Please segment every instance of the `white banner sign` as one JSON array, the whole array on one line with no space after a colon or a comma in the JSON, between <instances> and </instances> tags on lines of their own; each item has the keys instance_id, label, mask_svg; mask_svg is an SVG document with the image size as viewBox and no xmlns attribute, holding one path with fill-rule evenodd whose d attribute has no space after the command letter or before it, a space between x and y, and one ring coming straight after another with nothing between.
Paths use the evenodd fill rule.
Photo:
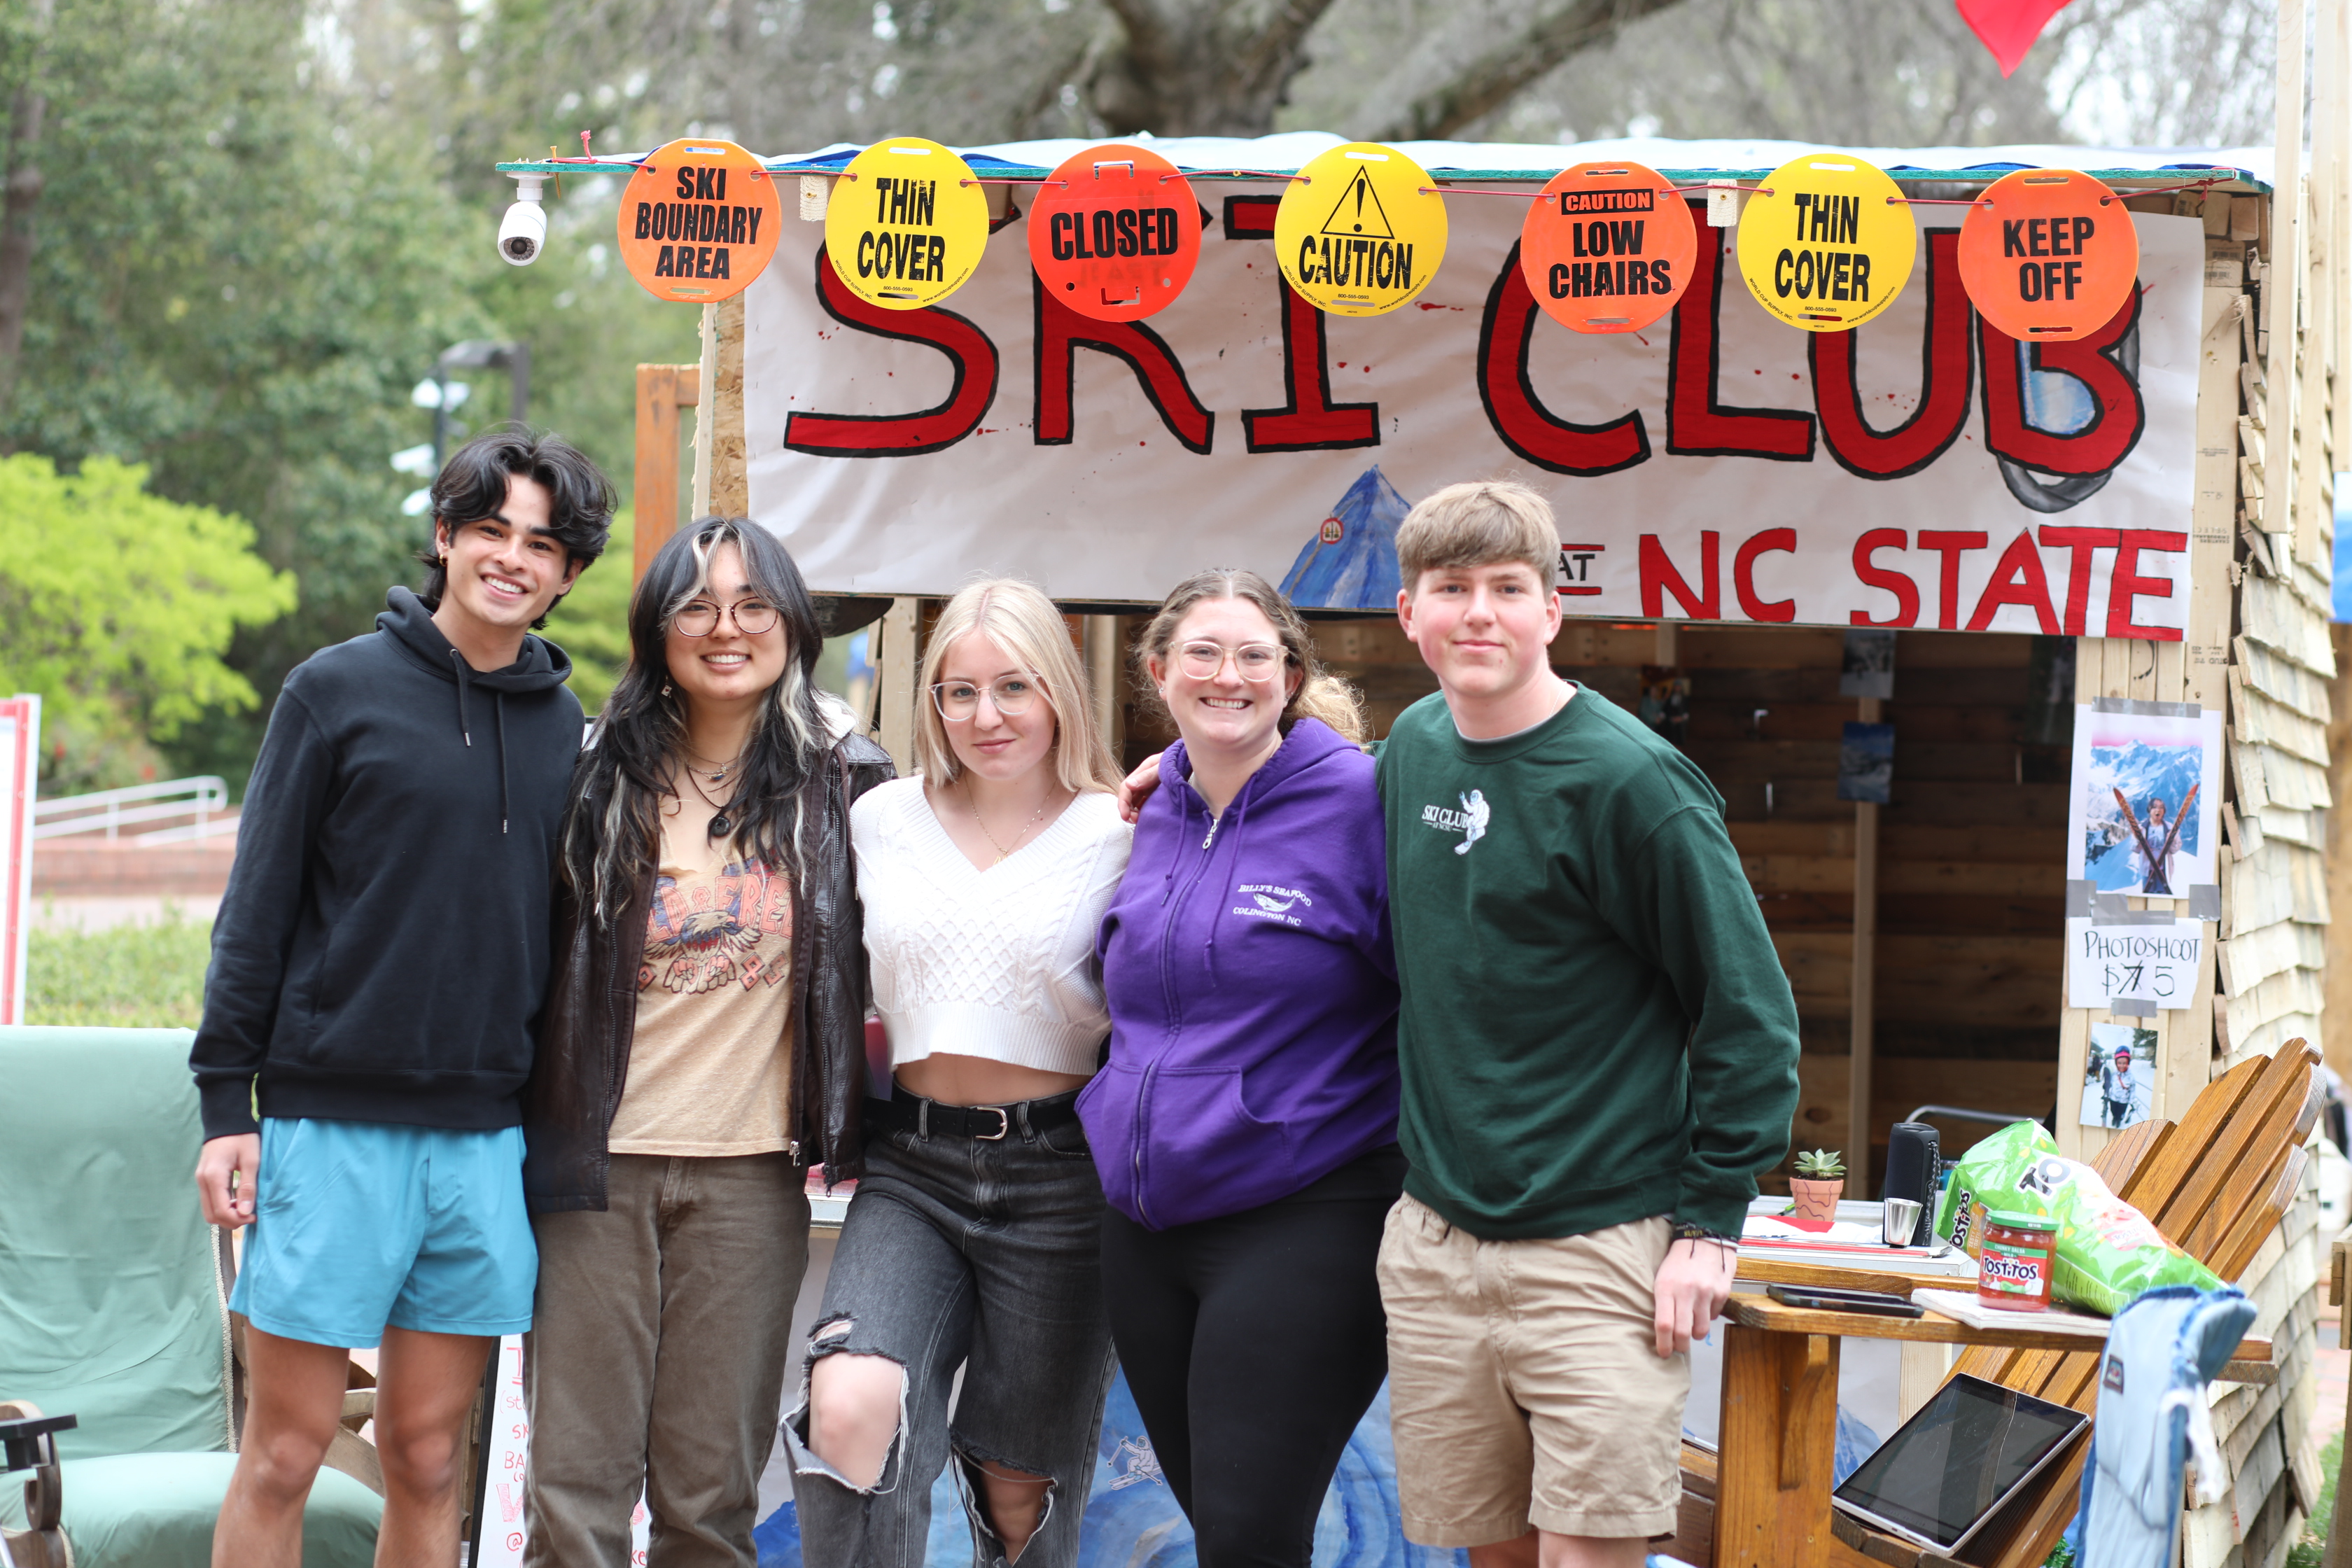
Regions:
<instances>
[{"instance_id":1,"label":"white banner sign","mask_svg":"<svg viewBox=\"0 0 2352 1568\"><path fill-rule=\"evenodd\" d=\"M2189 918L2158 922L2105 924L2084 918L2067 921L2069 953L2068 1006L2104 1010L2115 1002L2139 1002L2167 1010L2189 1007L2198 988L2204 942L2204 922Z\"/></svg>"},{"instance_id":2,"label":"white banner sign","mask_svg":"<svg viewBox=\"0 0 2352 1568\"><path fill-rule=\"evenodd\" d=\"M746 416L751 511L789 544L813 588L833 593L943 595L982 571L1020 574L1063 599L1154 603L1180 578L1211 564L1255 567L1307 605L1387 609L1395 602L1394 528L1411 503L1457 479L1510 475L1546 490L1559 515L1562 607L1584 616L1918 627L2179 639L2187 624L2195 383L2204 237L2198 219L2140 216L2141 289L2108 327L2081 341L2021 347L1977 321L1958 280L1958 209L1919 205L1918 263L1894 306L1857 331L1811 335L1769 321L1738 277L1722 230L1704 226L1690 289L1670 316L1638 333L1580 337L1539 311L1515 260L1525 200L1461 193L1446 198L1453 234L1441 272L1409 308L1371 319L1326 317L1287 293L1271 240L1279 186L1200 182L1210 221L1191 287L1149 321L1103 323L1071 311L1034 285L1021 217L997 231L971 283L929 310L880 311L831 279L817 222L786 221L773 264L747 292Z\"/></svg>"}]
</instances>

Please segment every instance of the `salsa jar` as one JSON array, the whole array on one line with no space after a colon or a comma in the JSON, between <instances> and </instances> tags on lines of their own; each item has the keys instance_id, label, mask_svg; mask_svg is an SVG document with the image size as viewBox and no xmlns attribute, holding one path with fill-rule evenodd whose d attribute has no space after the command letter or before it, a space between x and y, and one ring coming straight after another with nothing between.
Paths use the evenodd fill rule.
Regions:
<instances>
[{"instance_id":1,"label":"salsa jar","mask_svg":"<svg viewBox=\"0 0 2352 1568\"><path fill-rule=\"evenodd\" d=\"M1980 1238L1979 1300L1985 1306L2007 1310L2039 1311L2049 1308L2057 1226L2054 1219L2020 1211L1988 1211Z\"/></svg>"}]
</instances>

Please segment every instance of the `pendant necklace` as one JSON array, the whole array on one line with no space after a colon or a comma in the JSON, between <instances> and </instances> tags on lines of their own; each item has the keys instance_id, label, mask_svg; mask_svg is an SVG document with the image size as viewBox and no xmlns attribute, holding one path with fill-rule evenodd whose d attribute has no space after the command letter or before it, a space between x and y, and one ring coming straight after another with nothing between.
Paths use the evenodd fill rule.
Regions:
<instances>
[{"instance_id":1,"label":"pendant necklace","mask_svg":"<svg viewBox=\"0 0 2352 1568\"><path fill-rule=\"evenodd\" d=\"M688 750L684 752L689 765L688 773L702 773L714 786L723 783L726 776L741 760L740 754L722 763L713 763Z\"/></svg>"},{"instance_id":2,"label":"pendant necklace","mask_svg":"<svg viewBox=\"0 0 2352 1568\"><path fill-rule=\"evenodd\" d=\"M706 836L714 840L727 837L733 829L734 825L727 814L730 801L725 805L712 800L703 789L694 769L686 769L691 787L717 813L709 820Z\"/></svg>"},{"instance_id":3,"label":"pendant necklace","mask_svg":"<svg viewBox=\"0 0 2352 1568\"><path fill-rule=\"evenodd\" d=\"M980 812L968 783L966 786L967 804L977 825L996 853L996 864L1002 864L1044 817L1052 799L1051 792L1036 812L1015 837L1013 849L997 844Z\"/></svg>"}]
</instances>

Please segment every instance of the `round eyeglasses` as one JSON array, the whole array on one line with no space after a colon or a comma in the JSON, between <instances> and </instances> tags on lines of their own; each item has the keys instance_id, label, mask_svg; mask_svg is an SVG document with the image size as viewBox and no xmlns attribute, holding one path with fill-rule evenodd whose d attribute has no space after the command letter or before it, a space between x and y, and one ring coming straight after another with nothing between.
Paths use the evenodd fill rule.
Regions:
<instances>
[{"instance_id":1,"label":"round eyeglasses","mask_svg":"<svg viewBox=\"0 0 2352 1568\"><path fill-rule=\"evenodd\" d=\"M1256 684L1270 681L1285 668L1286 654L1280 646L1252 642L1230 649L1216 642L1202 640L1184 643L1179 649L1179 665L1187 676L1198 679L1214 679L1230 657L1241 679Z\"/></svg>"},{"instance_id":2,"label":"round eyeglasses","mask_svg":"<svg viewBox=\"0 0 2352 1568\"><path fill-rule=\"evenodd\" d=\"M723 616L730 616L740 634L754 637L773 629L780 619L776 607L761 599L745 599L723 609L709 600L697 599L677 611L672 625L680 635L689 637L701 637L713 634Z\"/></svg>"},{"instance_id":3,"label":"round eyeglasses","mask_svg":"<svg viewBox=\"0 0 2352 1568\"><path fill-rule=\"evenodd\" d=\"M952 680L934 683L929 689L943 719L952 722L967 721L975 715L982 696L985 694L997 713L1014 717L1028 710L1041 689L1040 682L1028 676L1006 676L984 686L971 681Z\"/></svg>"}]
</instances>

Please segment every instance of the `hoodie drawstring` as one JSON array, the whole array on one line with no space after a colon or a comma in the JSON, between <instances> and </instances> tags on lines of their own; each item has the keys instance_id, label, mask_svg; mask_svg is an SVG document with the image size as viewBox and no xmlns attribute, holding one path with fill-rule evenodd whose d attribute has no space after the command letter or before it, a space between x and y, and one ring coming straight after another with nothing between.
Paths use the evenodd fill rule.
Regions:
<instances>
[{"instance_id":1,"label":"hoodie drawstring","mask_svg":"<svg viewBox=\"0 0 2352 1568\"><path fill-rule=\"evenodd\" d=\"M510 811L507 748L503 719L503 692L494 689L494 717L499 754L501 836L508 834ZM467 694L473 671L459 651L452 647L450 653L456 674L457 699L461 734L467 748L471 747Z\"/></svg>"},{"instance_id":2,"label":"hoodie drawstring","mask_svg":"<svg viewBox=\"0 0 2352 1568\"><path fill-rule=\"evenodd\" d=\"M507 741L504 728L503 707L503 691L494 690L494 718L498 739L500 782L501 835L507 835L509 813Z\"/></svg>"}]
</instances>

